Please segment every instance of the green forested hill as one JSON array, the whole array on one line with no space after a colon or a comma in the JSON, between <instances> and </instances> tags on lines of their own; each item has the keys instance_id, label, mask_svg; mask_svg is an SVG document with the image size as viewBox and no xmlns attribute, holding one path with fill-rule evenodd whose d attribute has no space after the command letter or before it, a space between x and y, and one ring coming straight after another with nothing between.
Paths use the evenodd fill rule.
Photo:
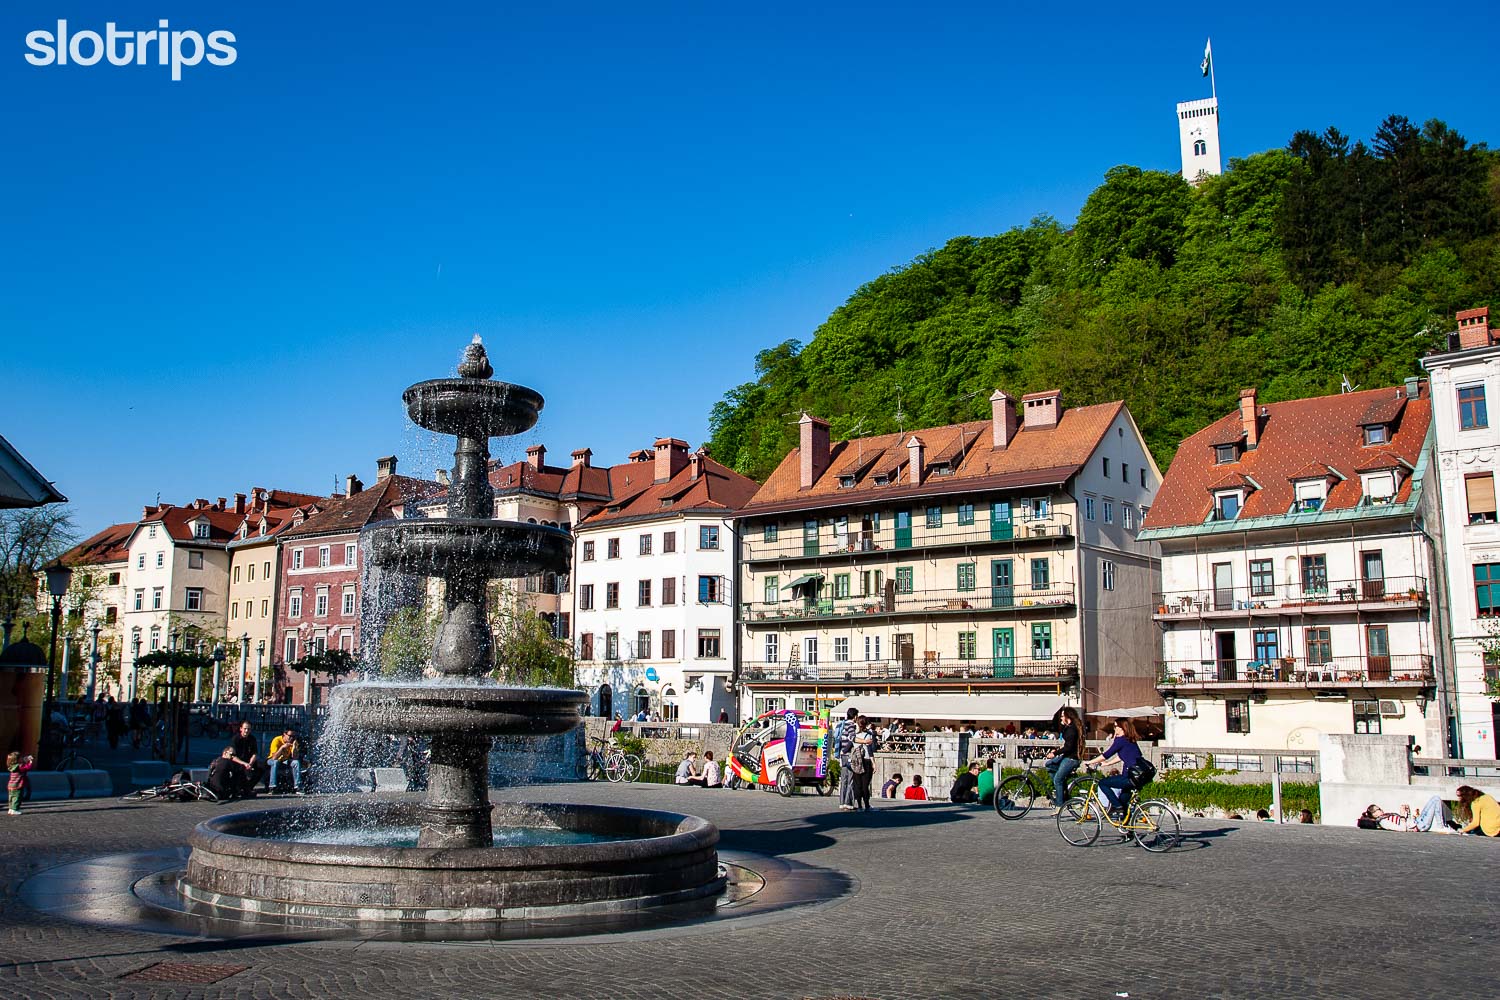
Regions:
<instances>
[{"instance_id":1,"label":"green forested hill","mask_svg":"<svg viewBox=\"0 0 1500 1000\"><path fill-rule=\"evenodd\" d=\"M993 388L1019 393L1061 387L1066 406L1125 398L1164 469L1180 439L1234 408L1239 388L1257 386L1265 402L1337 391L1341 375L1366 387L1399 382L1452 329L1455 310L1500 302L1500 156L1434 121L1421 128L1392 116L1368 143L1353 143L1336 130L1298 133L1287 147L1231 161L1229 171L1193 190L1178 175L1116 166L1087 200L1070 232L1048 217L991 237L959 237L862 286L803 343L791 338L756 355L757 380L728 391L711 413L711 453L744 474L763 479L796 442L795 413L803 408L830 419L835 437L896 431L898 401L907 429L987 416Z\"/></svg>"}]
</instances>

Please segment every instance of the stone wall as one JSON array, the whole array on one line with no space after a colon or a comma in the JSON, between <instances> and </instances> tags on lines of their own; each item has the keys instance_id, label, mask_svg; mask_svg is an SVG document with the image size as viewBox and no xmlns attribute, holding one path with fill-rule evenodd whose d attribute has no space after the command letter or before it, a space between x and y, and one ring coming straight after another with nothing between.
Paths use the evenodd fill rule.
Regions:
<instances>
[{"instance_id":1,"label":"stone wall","mask_svg":"<svg viewBox=\"0 0 1500 1000\"><path fill-rule=\"evenodd\" d=\"M704 751L711 750L718 761L723 761L729 753L736 727L726 724L622 723L621 735L643 738L646 744L645 763L650 764L676 764L690 750L702 755ZM611 720L600 717L589 717L578 731L585 733L589 745L606 737L612 724Z\"/></svg>"}]
</instances>

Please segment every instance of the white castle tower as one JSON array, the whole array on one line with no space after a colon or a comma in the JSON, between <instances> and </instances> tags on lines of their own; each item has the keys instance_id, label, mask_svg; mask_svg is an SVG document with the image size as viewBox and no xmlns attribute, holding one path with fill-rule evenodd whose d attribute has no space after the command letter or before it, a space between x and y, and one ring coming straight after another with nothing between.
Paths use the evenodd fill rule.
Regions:
<instances>
[{"instance_id":1,"label":"white castle tower","mask_svg":"<svg viewBox=\"0 0 1500 1000\"><path fill-rule=\"evenodd\" d=\"M1213 96L1206 99L1177 103L1177 110L1182 161L1182 175L1191 184L1199 184L1206 176L1215 176L1222 173L1219 133L1219 114L1210 41L1206 48L1201 68L1204 75L1210 77Z\"/></svg>"}]
</instances>

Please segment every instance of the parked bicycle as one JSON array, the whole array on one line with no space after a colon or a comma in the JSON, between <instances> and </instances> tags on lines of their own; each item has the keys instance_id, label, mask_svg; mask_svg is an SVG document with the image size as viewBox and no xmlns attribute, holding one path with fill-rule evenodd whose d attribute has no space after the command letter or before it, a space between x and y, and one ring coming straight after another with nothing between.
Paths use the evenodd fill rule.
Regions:
<instances>
[{"instance_id":1,"label":"parked bicycle","mask_svg":"<svg viewBox=\"0 0 1500 1000\"><path fill-rule=\"evenodd\" d=\"M1091 776L1084 779L1083 793L1067 800L1057 818L1059 833L1072 846L1091 847L1098 839L1106 823L1150 852L1166 852L1181 842L1180 819L1167 802L1159 799L1140 800L1138 795L1133 795L1124 815L1118 818L1112 815L1107 802L1099 791L1099 775L1091 771Z\"/></svg>"},{"instance_id":2,"label":"parked bicycle","mask_svg":"<svg viewBox=\"0 0 1500 1000\"><path fill-rule=\"evenodd\" d=\"M617 747L607 746L603 740L595 740L589 752L586 773L589 780L601 780L634 782L639 778L643 765L641 759L633 754L626 754Z\"/></svg>"},{"instance_id":3,"label":"parked bicycle","mask_svg":"<svg viewBox=\"0 0 1500 1000\"><path fill-rule=\"evenodd\" d=\"M1044 767L1037 767L1040 755L1026 756L1024 770L1003 780L997 787L994 798L995 810L1000 817L1010 820L1023 818L1030 812L1038 798L1050 802L1054 791L1052 773ZM1088 779L1076 774L1068 780L1065 789L1065 801L1078 794Z\"/></svg>"},{"instance_id":4,"label":"parked bicycle","mask_svg":"<svg viewBox=\"0 0 1500 1000\"><path fill-rule=\"evenodd\" d=\"M218 802L219 798L206 783L191 781L169 781L159 785L133 791L121 797L121 801L130 802L158 800L175 801L202 801Z\"/></svg>"}]
</instances>

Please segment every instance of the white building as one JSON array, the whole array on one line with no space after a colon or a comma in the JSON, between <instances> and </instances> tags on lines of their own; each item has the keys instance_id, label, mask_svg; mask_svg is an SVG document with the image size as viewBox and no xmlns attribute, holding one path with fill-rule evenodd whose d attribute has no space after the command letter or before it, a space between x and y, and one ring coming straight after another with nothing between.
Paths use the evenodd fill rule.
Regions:
<instances>
[{"instance_id":1,"label":"white building","mask_svg":"<svg viewBox=\"0 0 1500 1000\"><path fill-rule=\"evenodd\" d=\"M1216 96L1204 99L1178 103L1177 107L1182 164L1182 176L1191 184L1200 183L1206 176L1219 176L1222 172L1222 167L1219 136L1219 110Z\"/></svg>"},{"instance_id":2,"label":"white building","mask_svg":"<svg viewBox=\"0 0 1500 1000\"><path fill-rule=\"evenodd\" d=\"M682 440L665 438L656 441L650 483L639 477L631 490L620 475L620 494L577 525L573 572L574 628L579 663L578 682L591 692L591 710L600 715L658 713L668 721L711 722L735 711L730 680L735 659L734 592L736 540L730 516L756 492L757 484L710 459L702 449L690 456Z\"/></svg>"},{"instance_id":3,"label":"white building","mask_svg":"<svg viewBox=\"0 0 1500 1000\"><path fill-rule=\"evenodd\" d=\"M1430 401L1422 383L1412 378L1403 386L1258 406L1254 389L1242 392L1239 409L1182 442L1142 533L1162 546L1162 593L1155 617L1163 631L1159 686L1171 707L1166 730L1167 745L1316 751L1319 733L1405 733L1432 755L1441 752L1452 698L1445 653L1436 490L1423 488L1431 466Z\"/></svg>"},{"instance_id":4,"label":"white building","mask_svg":"<svg viewBox=\"0 0 1500 1000\"><path fill-rule=\"evenodd\" d=\"M1500 336L1490 329L1488 308L1458 312L1458 332L1450 337L1447 351L1423 358L1422 365L1430 373L1443 522L1444 556L1447 572L1454 675L1457 692L1457 733L1453 756L1493 758L1497 756L1496 730L1500 727L1500 703L1488 695L1486 682L1495 683L1496 667L1487 664L1479 641L1495 638L1496 616L1500 616L1500 574L1500 526L1497 522L1495 472L1500 463L1500 426L1490 425L1486 401L1492 389L1500 394Z\"/></svg>"}]
</instances>

